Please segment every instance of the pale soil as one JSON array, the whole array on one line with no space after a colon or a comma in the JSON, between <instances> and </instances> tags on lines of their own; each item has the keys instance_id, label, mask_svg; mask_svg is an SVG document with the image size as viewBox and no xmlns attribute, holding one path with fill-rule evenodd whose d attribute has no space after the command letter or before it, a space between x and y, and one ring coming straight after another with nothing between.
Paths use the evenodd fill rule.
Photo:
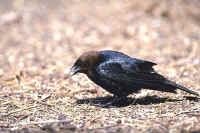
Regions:
<instances>
[{"instance_id":1,"label":"pale soil","mask_svg":"<svg viewBox=\"0 0 200 133\"><path fill-rule=\"evenodd\" d=\"M50 0L31 0L27 1L17 0L10 1L6 0L2 0L0 7L0 94L0 126L3 130L10 129L33 128L38 131L44 129L44 124L30 124L34 122L44 122L48 120L68 120L72 121L62 128L58 125L50 125L50 129L42 132L48 132L52 128L54 132L74 131L81 132L152 132L190 132L200 130L200 103L198 98L180 91L176 94L163 93L154 91L143 90L140 94L134 95L130 95L130 100L137 98L136 104L132 103L123 107L109 108L105 108L89 105L91 104L76 104L77 99L80 103L83 99L99 97L110 95L101 88L92 83L85 75L81 74L68 79L65 78L71 66L79 55L84 52L90 50L99 50L110 49L123 52L133 57L149 60L157 63L156 70L170 79L200 93L200 78L199 74L200 66L200 4L199 0L167 0L157 1L151 0L144 2L129 1L91 0L79 1L81 0L62 0L58 1ZM31 133L35 131L29 129Z\"/></svg>"}]
</instances>

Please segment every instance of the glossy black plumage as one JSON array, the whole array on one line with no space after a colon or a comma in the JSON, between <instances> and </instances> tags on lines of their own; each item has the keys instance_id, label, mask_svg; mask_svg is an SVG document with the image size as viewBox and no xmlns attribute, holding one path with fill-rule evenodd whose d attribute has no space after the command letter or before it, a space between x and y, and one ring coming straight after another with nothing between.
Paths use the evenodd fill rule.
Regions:
<instances>
[{"instance_id":1,"label":"glossy black plumage","mask_svg":"<svg viewBox=\"0 0 200 133\"><path fill-rule=\"evenodd\" d=\"M79 72L84 73L94 82L109 92L113 94L118 97L125 97L132 93L137 93L140 89L144 88L154 90L166 92L176 93L177 88L181 90L185 91L191 94L198 95L199 97L199 94L184 87L175 83L175 82L170 81L161 75L154 71L153 66L156 65L155 63L134 58L126 55L120 52L114 51L107 50L98 52L97 51L87 52L80 56L78 60L75 63L71 70L75 74Z\"/></svg>"}]
</instances>

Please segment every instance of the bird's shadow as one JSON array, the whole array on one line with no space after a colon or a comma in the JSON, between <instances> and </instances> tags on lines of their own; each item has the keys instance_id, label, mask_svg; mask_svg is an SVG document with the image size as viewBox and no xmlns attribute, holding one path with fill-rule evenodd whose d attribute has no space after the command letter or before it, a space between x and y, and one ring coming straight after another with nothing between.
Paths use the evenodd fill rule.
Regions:
<instances>
[{"instance_id":1,"label":"bird's shadow","mask_svg":"<svg viewBox=\"0 0 200 133\"><path fill-rule=\"evenodd\" d=\"M137 104L142 105L156 104L168 102L172 102L181 101L180 99L174 99L162 97L159 97L155 95L153 96L148 96L136 99L129 97L127 97L127 98L112 104L112 107L124 107L128 106L132 104L137 105ZM75 102L78 104L90 104L96 106L102 105L106 105L106 103L108 103L113 100L113 97L109 96L107 96L105 97L90 98L86 99L80 99Z\"/></svg>"}]
</instances>

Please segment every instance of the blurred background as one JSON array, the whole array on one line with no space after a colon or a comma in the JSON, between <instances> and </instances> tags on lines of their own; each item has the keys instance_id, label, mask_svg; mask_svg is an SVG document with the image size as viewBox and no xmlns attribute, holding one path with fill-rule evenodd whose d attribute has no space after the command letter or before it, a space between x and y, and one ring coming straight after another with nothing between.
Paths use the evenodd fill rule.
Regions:
<instances>
[{"instance_id":1,"label":"blurred background","mask_svg":"<svg viewBox=\"0 0 200 133\"><path fill-rule=\"evenodd\" d=\"M144 1L128 0L122 1L100 0L57 0L27 0L1 0L0 9L0 38L1 42L0 47L0 74L17 70L34 69L43 69L49 65L69 67L81 53L90 50L99 50L110 49L125 52L131 56L150 60L162 64L176 63L178 61L189 57L194 47L199 50L200 24L200 2L197 0L164 0L158 1L154 0ZM199 62L199 58L192 58L193 61ZM195 55L199 57L196 51Z\"/></svg>"},{"instance_id":2,"label":"blurred background","mask_svg":"<svg viewBox=\"0 0 200 133\"><path fill-rule=\"evenodd\" d=\"M32 104L27 96L40 98L46 92L51 93L61 91L59 94L67 94L69 90L73 88L80 89L86 89L88 83L88 79L82 76L72 80L75 83L80 80L82 85L76 86L69 82L64 85L58 85L58 81L62 79L79 55L86 51L93 50L103 50L107 49L121 51L133 57L149 60L159 64L155 69L169 78L195 90L199 92L200 86L200 78L199 74L200 62L200 0L150 0L146 1L130 0L35 0L0 0L0 78L1 82L0 86L1 94L1 98L5 101L14 100L19 102L4 104L5 113L21 108L22 104L27 106ZM62 103L63 99L57 94L49 102L59 105L60 109L66 110L62 112L72 118L81 117L80 115L66 113L67 106L74 108L67 104L70 100ZM35 121L49 117L53 118L58 116L55 112L49 113L43 112L43 115L37 114L28 116L29 120ZM18 121L19 122L23 120L9 116L1 118L2 121L7 121L11 123ZM18 86L17 82L9 82L17 77L17 81L25 86ZM88 97L88 92L81 97ZM80 113L80 107L76 110ZM61 98L59 102L53 100L57 100ZM90 116L85 118L90 120ZM94 84L90 85L94 88ZM12 92L16 92L14 96Z\"/></svg>"}]
</instances>

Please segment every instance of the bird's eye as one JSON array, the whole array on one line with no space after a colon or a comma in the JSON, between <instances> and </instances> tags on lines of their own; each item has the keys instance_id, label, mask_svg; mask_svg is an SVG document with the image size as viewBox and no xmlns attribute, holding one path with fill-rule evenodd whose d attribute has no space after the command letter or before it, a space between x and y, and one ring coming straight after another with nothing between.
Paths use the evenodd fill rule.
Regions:
<instances>
[{"instance_id":1,"label":"bird's eye","mask_svg":"<svg viewBox=\"0 0 200 133\"><path fill-rule=\"evenodd\" d=\"M89 66L88 64L90 64L86 61L83 61L79 60L74 64L77 66L81 66L79 67L85 68Z\"/></svg>"},{"instance_id":2,"label":"bird's eye","mask_svg":"<svg viewBox=\"0 0 200 133\"><path fill-rule=\"evenodd\" d=\"M88 62L83 62L81 66L84 67L88 67Z\"/></svg>"}]
</instances>

